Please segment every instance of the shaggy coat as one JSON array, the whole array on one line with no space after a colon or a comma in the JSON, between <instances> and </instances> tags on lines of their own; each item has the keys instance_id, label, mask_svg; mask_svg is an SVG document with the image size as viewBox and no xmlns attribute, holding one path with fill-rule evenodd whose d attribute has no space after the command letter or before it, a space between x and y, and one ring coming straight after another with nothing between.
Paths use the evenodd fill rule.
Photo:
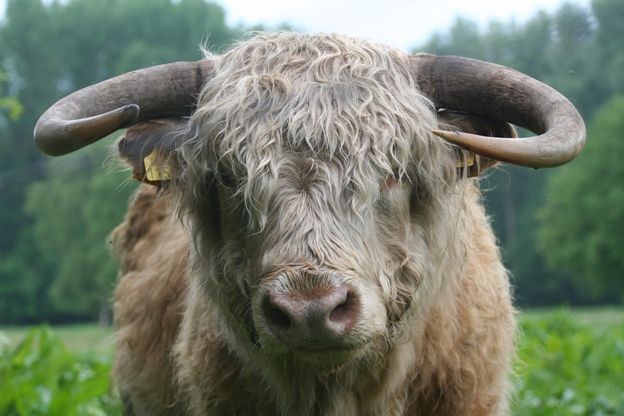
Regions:
<instances>
[{"instance_id":1,"label":"shaggy coat","mask_svg":"<svg viewBox=\"0 0 624 416\"><path fill-rule=\"evenodd\" d=\"M114 305L117 328L117 351L114 374L128 415L500 415L508 413L508 376L515 325L508 278L482 204L477 182L457 169L458 151L432 135L431 130L462 122L443 119L414 86L407 54L366 41L331 35L276 34L256 36L215 59L215 75L204 87L184 134L189 139L170 156L174 179L163 191L142 184L122 224L113 231L114 249L122 265ZM306 293L331 286L337 280L357 294L358 319L343 339L348 351L315 352L296 340L279 342L262 316L261 294L276 288Z\"/></svg>"}]
</instances>

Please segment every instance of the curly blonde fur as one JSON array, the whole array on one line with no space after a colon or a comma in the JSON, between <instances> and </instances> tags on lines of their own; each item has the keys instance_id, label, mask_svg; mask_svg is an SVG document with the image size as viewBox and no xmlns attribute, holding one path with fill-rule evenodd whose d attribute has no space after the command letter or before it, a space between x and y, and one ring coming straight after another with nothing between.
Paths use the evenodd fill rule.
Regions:
<instances>
[{"instance_id":1,"label":"curly blonde fur","mask_svg":"<svg viewBox=\"0 0 624 416\"><path fill-rule=\"evenodd\" d=\"M115 308L120 332L116 374L129 410L136 414L243 415L499 415L507 413L507 367L513 348L514 319L507 278L474 181L456 176L456 155L451 146L430 134L439 125L435 108L417 91L406 53L367 41L336 35L309 35L283 33L257 35L214 59L214 77L204 86L185 134L189 137L175 155L178 175L171 184L171 193L157 198L151 189L141 190L126 219L114 233L123 264ZM274 344L259 314L260 290L281 285L307 291L326 284L337 276L361 295L362 313L348 340L360 348L350 356L305 357ZM161 213L160 222L141 219L143 208ZM163 305L170 301L179 313L166 319ZM149 255L138 271L129 265ZM137 333L147 334L151 344L137 339ZM171 214L177 212L184 221L180 224ZM162 375L155 374L155 364L162 368ZM155 293L146 300L144 291Z\"/></svg>"}]
</instances>

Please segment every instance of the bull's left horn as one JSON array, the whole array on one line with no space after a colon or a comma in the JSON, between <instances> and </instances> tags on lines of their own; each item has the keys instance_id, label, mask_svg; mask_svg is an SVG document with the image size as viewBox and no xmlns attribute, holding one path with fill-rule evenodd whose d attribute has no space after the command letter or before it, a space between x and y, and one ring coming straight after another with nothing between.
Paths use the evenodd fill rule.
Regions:
<instances>
[{"instance_id":1,"label":"bull's left horn","mask_svg":"<svg viewBox=\"0 0 624 416\"><path fill-rule=\"evenodd\" d=\"M189 115L194 108L196 98L204 84L209 78L212 68L211 61L204 60L193 62L178 62L155 66L126 73L79 90L55 103L39 118L34 131L35 142L41 151L49 155L56 156L70 153L94 142L117 130L141 121L164 117L177 117Z\"/></svg>"},{"instance_id":2,"label":"bull's left horn","mask_svg":"<svg viewBox=\"0 0 624 416\"><path fill-rule=\"evenodd\" d=\"M571 102L554 89L524 74L503 66L477 60L452 56L437 56L425 54L418 54L411 57L412 72L421 91L431 99L436 107L464 111L512 123L535 132L537 136L519 139L488 137L458 132L433 131L435 134L457 145L489 158L535 168L557 166L572 160L581 150L585 141L585 128L583 120Z\"/></svg>"}]
</instances>

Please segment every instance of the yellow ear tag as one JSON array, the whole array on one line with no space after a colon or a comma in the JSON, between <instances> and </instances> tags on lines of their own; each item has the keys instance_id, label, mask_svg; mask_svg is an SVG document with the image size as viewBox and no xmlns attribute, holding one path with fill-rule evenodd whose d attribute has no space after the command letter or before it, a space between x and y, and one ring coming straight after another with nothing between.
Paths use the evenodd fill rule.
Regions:
<instances>
[{"instance_id":1,"label":"yellow ear tag","mask_svg":"<svg viewBox=\"0 0 624 416\"><path fill-rule=\"evenodd\" d=\"M169 164L165 161L159 160L158 156L158 152L155 150L148 156L144 158L144 163L146 174L147 180L152 181L165 181L171 179L170 168Z\"/></svg>"},{"instance_id":2,"label":"yellow ear tag","mask_svg":"<svg viewBox=\"0 0 624 416\"><path fill-rule=\"evenodd\" d=\"M465 158L461 158L457 163L456 167L459 168L468 167L472 167L475 163L475 153L468 151L467 152L463 152L461 153L465 154Z\"/></svg>"}]
</instances>

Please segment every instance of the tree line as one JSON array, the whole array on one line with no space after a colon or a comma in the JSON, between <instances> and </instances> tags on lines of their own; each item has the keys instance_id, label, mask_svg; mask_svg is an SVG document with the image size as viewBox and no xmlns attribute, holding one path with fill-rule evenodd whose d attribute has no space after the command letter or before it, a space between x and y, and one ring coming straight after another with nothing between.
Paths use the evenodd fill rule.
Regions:
<instances>
[{"instance_id":1,"label":"tree line","mask_svg":"<svg viewBox=\"0 0 624 416\"><path fill-rule=\"evenodd\" d=\"M576 160L556 170L535 170L505 165L482 180L486 203L502 247L503 256L511 273L517 299L521 305L620 303L624 300L624 258L621 254L624 246L624 212L624 177L620 161L624 154L624 114L621 101L624 93L624 24L624 2L617 0L593 0L590 9L566 2L554 13L539 12L525 23L493 21L483 30L469 20L459 18L448 31L433 35L422 49L437 54L454 54L492 61L515 68L547 83L565 94L579 109L588 125L588 138L586 148Z\"/></svg>"},{"instance_id":2,"label":"tree line","mask_svg":"<svg viewBox=\"0 0 624 416\"><path fill-rule=\"evenodd\" d=\"M202 0L73 0L51 3L40 0L9 0L0 29L0 323L57 322L99 318L106 320L117 267L106 247L107 234L121 219L136 184L107 155L111 139L66 157L52 160L41 155L32 144L32 130L37 118L52 102L77 89L125 71L177 60L201 59L200 44L219 53L252 28L228 27L220 5ZM523 305L622 301L624 290L621 277L624 267L620 252L624 246L622 233L624 198L621 167L624 101L624 51L619 40L624 38L624 5L618 0L595 0L589 9L567 3L551 15L542 11L526 22L493 22L483 30L470 20L458 19L450 29L433 35L418 51L469 56L511 66L548 83L566 94L580 109L590 126L587 149L578 160L556 171L523 169L505 166L483 178L486 199L516 290L516 296Z\"/></svg>"}]
</instances>

